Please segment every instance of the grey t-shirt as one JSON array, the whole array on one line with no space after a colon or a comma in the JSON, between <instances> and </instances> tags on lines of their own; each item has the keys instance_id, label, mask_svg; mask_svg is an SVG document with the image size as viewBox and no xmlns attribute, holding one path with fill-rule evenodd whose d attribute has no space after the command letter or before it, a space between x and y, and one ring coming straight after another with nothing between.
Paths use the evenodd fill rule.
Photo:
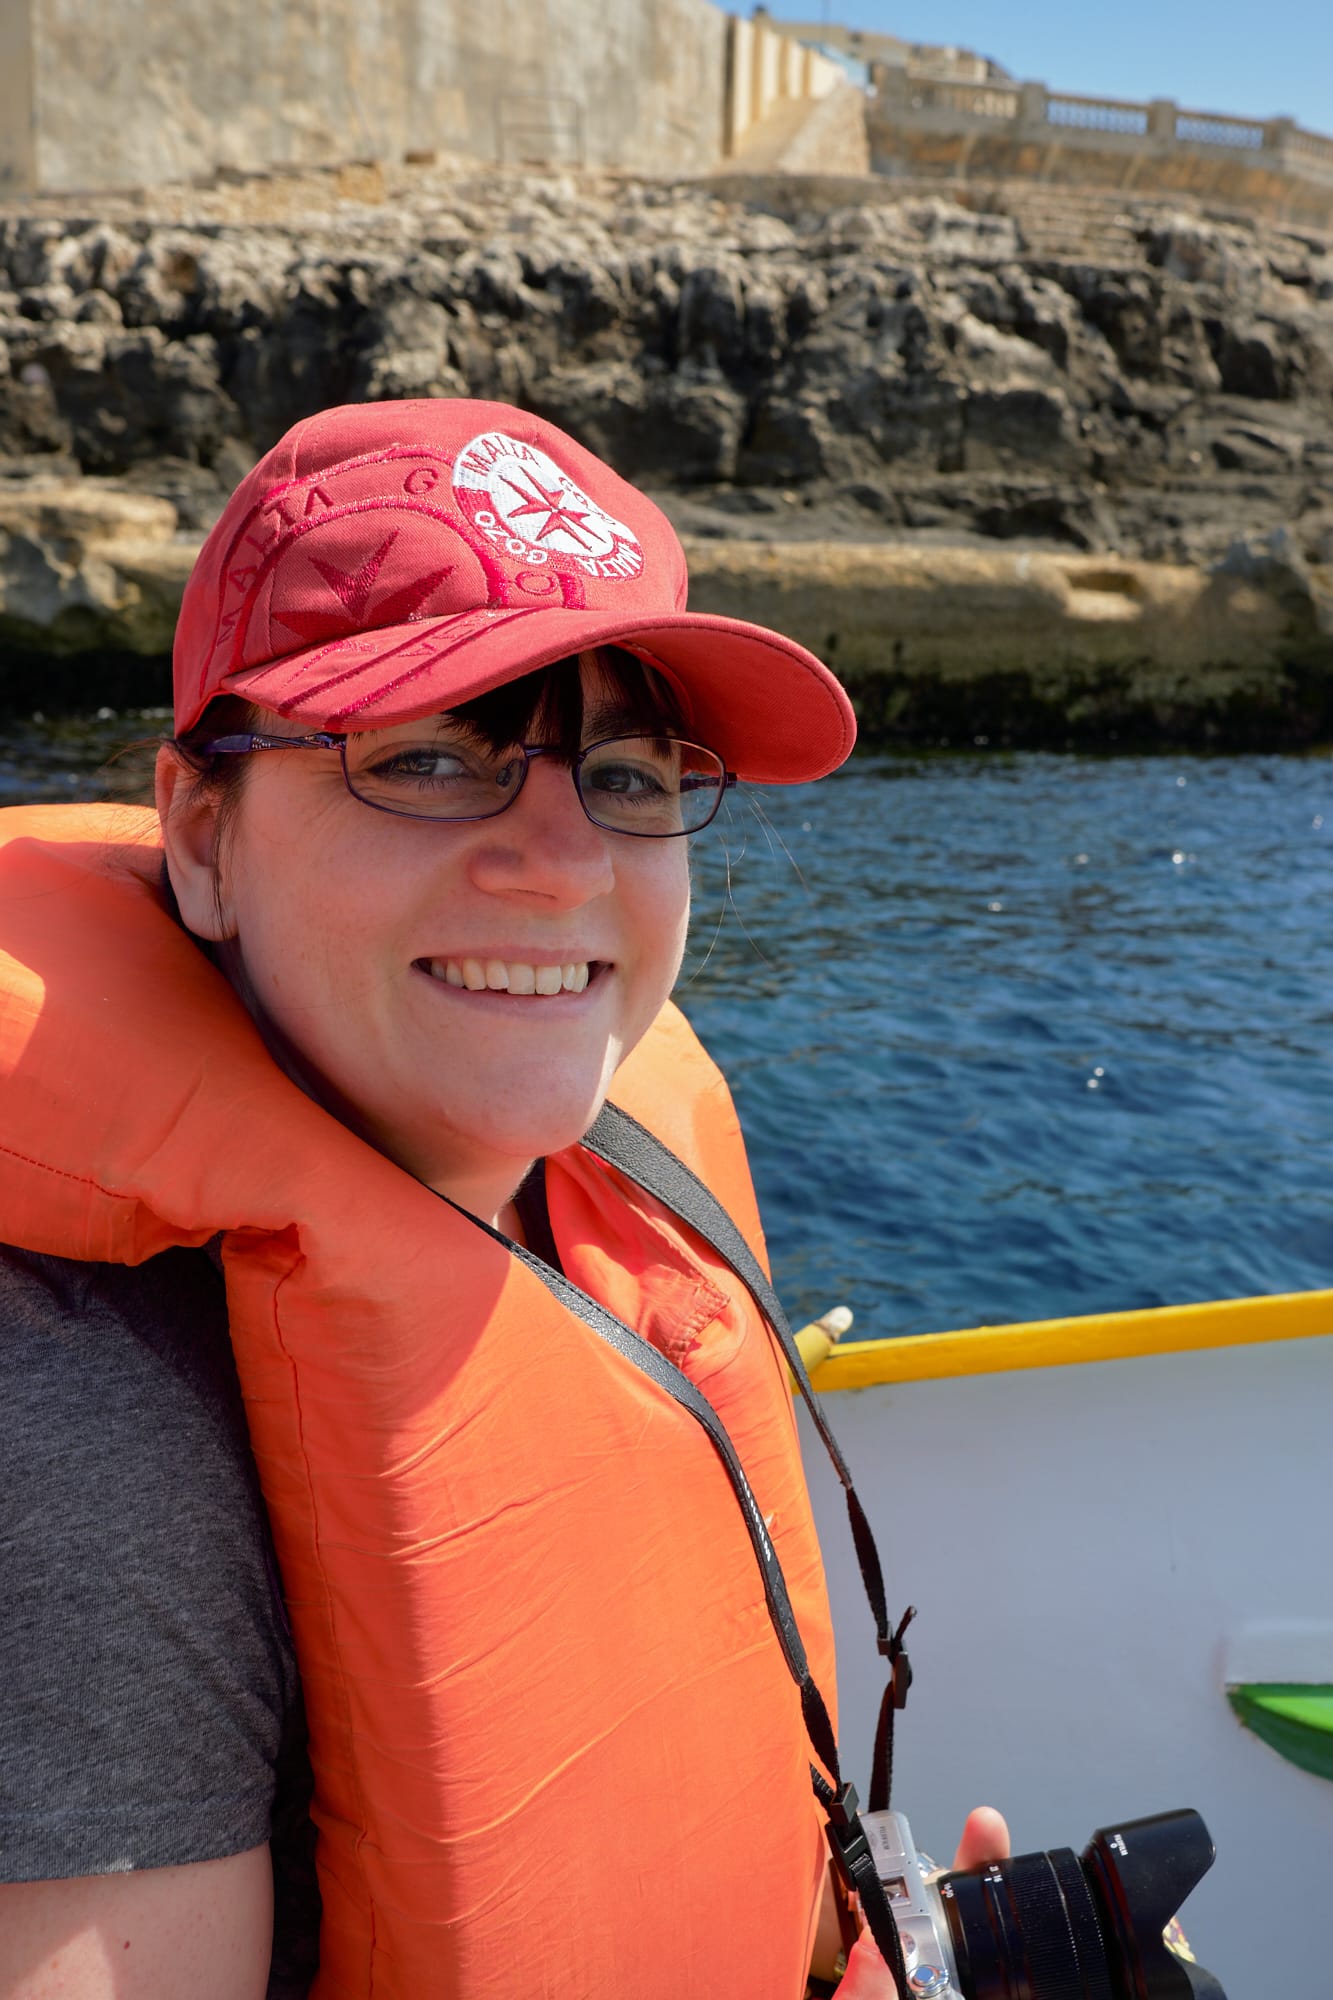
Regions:
<instances>
[{"instance_id":1,"label":"grey t-shirt","mask_svg":"<svg viewBox=\"0 0 1333 2000\"><path fill-rule=\"evenodd\" d=\"M203 1251L169 1251L136 1268L80 1264L0 1247L0 1881L44 1880L143 1869L231 1856L271 1840L275 1874L275 1941L269 2000L306 1995L317 1963L318 1901L301 1694L248 1441L227 1329L222 1280Z\"/></svg>"}]
</instances>

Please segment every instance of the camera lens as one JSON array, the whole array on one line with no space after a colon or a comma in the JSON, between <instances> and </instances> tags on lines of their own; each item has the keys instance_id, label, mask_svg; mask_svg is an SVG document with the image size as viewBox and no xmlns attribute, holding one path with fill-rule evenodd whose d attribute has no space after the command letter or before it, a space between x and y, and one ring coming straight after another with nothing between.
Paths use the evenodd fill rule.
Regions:
<instances>
[{"instance_id":1,"label":"camera lens","mask_svg":"<svg viewBox=\"0 0 1333 2000\"><path fill-rule=\"evenodd\" d=\"M974 1871L953 1871L937 1881L965 2000L1206 2000L1224 2000L1220 1987L1202 1968L1180 1957L1162 1935L1177 1909L1211 1864L1215 1852L1200 1815L1186 1811L1155 1816L1097 1832L1081 1859L1069 1849L1032 1853Z\"/></svg>"},{"instance_id":2,"label":"camera lens","mask_svg":"<svg viewBox=\"0 0 1333 2000\"><path fill-rule=\"evenodd\" d=\"M1105 1947L1091 1890L1072 1849L1027 1854L974 1873L953 1872L938 1884L949 1923L962 1991L969 2000L1120 2000L1110 1981Z\"/></svg>"}]
</instances>

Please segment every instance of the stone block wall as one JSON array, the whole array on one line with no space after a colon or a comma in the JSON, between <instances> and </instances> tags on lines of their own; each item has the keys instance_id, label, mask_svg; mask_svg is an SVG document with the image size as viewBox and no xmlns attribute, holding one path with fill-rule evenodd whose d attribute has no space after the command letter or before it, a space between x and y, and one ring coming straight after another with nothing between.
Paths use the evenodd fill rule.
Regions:
<instances>
[{"instance_id":1,"label":"stone block wall","mask_svg":"<svg viewBox=\"0 0 1333 2000\"><path fill-rule=\"evenodd\" d=\"M725 88L724 151L729 157L740 153L763 126L790 106L820 100L846 88L846 77L839 65L757 17L750 20L732 17L727 20L728 33Z\"/></svg>"},{"instance_id":2,"label":"stone block wall","mask_svg":"<svg viewBox=\"0 0 1333 2000\"><path fill-rule=\"evenodd\" d=\"M270 0L242 5L240 0L5 0L0 17L0 192L85 192L182 180L216 171L401 159L408 153L458 153L483 161L527 161L644 171L691 171L710 167L722 152L727 16L702 0L445 0Z\"/></svg>"},{"instance_id":3,"label":"stone block wall","mask_svg":"<svg viewBox=\"0 0 1333 2000\"><path fill-rule=\"evenodd\" d=\"M825 96L797 101L784 107L785 116L772 116L750 134L731 164L740 172L753 175L800 174L804 180L827 176L864 177L870 174L870 155L866 128L864 91L852 84L842 84Z\"/></svg>"},{"instance_id":4,"label":"stone block wall","mask_svg":"<svg viewBox=\"0 0 1333 2000\"><path fill-rule=\"evenodd\" d=\"M0 200L10 193L24 191L35 184L35 147L31 0L4 0L0 7Z\"/></svg>"}]
</instances>

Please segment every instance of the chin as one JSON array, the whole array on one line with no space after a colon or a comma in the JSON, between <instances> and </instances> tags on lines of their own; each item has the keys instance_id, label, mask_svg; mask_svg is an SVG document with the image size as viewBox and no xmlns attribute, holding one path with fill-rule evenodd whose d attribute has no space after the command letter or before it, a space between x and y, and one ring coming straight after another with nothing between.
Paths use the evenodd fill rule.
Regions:
<instances>
[{"instance_id":1,"label":"chin","mask_svg":"<svg viewBox=\"0 0 1333 2000\"><path fill-rule=\"evenodd\" d=\"M502 1123L492 1128L483 1142L479 1134L474 1141L479 1147L482 1143L491 1154L522 1163L525 1168L533 1160L555 1154L579 1142L601 1108L603 1097L599 1095L589 1101L587 1107L564 1118L548 1117L537 1123L516 1120L513 1124Z\"/></svg>"},{"instance_id":2,"label":"chin","mask_svg":"<svg viewBox=\"0 0 1333 2000\"><path fill-rule=\"evenodd\" d=\"M485 1156L527 1163L577 1144L602 1107L611 1078L553 1092L548 1079L533 1080L532 1098L525 1102L517 1091L505 1101L493 1101L466 1119L441 1107L440 1124L456 1135L457 1150L478 1158Z\"/></svg>"}]
</instances>

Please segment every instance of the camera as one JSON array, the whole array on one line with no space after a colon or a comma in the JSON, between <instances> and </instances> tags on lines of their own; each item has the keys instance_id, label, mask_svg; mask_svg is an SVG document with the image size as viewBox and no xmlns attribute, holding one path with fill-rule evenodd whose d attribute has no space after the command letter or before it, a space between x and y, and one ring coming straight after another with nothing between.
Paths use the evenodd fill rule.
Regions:
<instances>
[{"instance_id":1,"label":"camera","mask_svg":"<svg viewBox=\"0 0 1333 2000\"><path fill-rule=\"evenodd\" d=\"M900 1935L910 2000L1226 2000L1219 1983L1192 1959L1175 1912L1213 1862L1215 1850L1200 1814L1182 1809L1097 1831L1080 1858L1071 1848L1034 1852L972 1870L941 1871L915 1847L907 1820L895 1811L865 1813L860 1820Z\"/></svg>"}]
</instances>

